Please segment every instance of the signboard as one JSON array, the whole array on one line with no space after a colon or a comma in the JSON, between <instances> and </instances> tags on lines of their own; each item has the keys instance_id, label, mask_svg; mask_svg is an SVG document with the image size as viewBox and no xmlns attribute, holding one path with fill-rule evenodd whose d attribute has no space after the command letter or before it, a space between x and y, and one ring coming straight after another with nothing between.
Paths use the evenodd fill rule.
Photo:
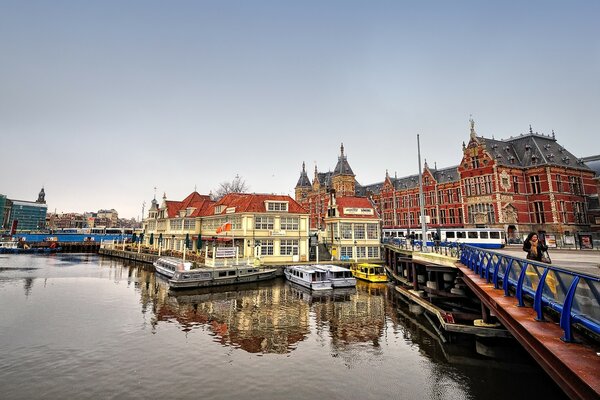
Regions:
<instances>
[{"instance_id":1,"label":"signboard","mask_svg":"<svg viewBox=\"0 0 600 400\"><path fill-rule=\"evenodd\" d=\"M550 248L555 248L557 247L556 236L553 234L546 234L545 237L545 241L546 245Z\"/></svg>"},{"instance_id":2,"label":"signboard","mask_svg":"<svg viewBox=\"0 0 600 400\"><path fill-rule=\"evenodd\" d=\"M374 215L374 210L371 208L344 208L343 210L344 214L349 215Z\"/></svg>"},{"instance_id":3,"label":"signboard","mask_svg":"<svg viewBox=\"0 0 600 400\"><path fill-rule=\"evenodd\" d=\"M592 235L588 234L580 234L579 236L579 240L580 248L583 249L592 249L593 247Z\"/></svg>"},{"instance_id":4,"label":"signboard","mask_svg":"<svg viewBox=\"0 0 600 400\"><path fill-rule=\"evenodd\" d=\"M425 215L425 223L429 224L430 222L430 217L429 215ZM420 216L420 222L423 223L423 216Z\"/></svg>"},{"instance_id":5,"label":"signboard","mask_svg":"<svg viewBox=\"0 0 600 400\"><path fill-rule=\"evenodd\" d=\"M286 231L282 230L277 231L275 230L271 231L269 231L271 237L272 236L284 236L286 235Z\"/></svg>"},{"instance_id":6,"label":"signboard","mask_svg":"<svg viewBox=\"0 0 600 400\"><path fill-rule=\"evenodd\" d=\"M574 245L575 243L575 241L574 236L564 236L564 244L567 245Z\"/></svg>"},{"instance_id":7,"label":"signboard","mask_svg":"<svg viewBox=\"0 0 600 400\"><path fill-rule=\"evenodd\" d=\"M226 215L227 214L235 213L236 208L234 207L228 207L225 211Z\"/></svg>"},{"instance_id":8,"label":"signboard","mask_svg":"<svg viewBox=\"0 0 600 400\"><path fill-rule=\"evenodd\" d=\"M218 258L231 258L236 256L236 247L217 247L216 250L215 257Z\"/></svg>"}]
</instances>

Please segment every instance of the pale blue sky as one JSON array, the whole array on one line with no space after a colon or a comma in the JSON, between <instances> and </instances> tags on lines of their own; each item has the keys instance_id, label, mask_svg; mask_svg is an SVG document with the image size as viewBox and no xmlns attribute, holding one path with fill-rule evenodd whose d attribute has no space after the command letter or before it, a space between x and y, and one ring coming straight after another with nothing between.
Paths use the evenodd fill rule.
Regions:
<instances>
[{"instance_id":1,"label":"pale blue sky","mask_svg":"<svg viewBox=\"0 0 600 400\"><path fill-rule=\"evenodd\" d=\"M115 207L122 217L139 217L143 201L150 202L157 186L158 196L180 201L196 187L203 194L240 174L252 191L292 194L304 160L312 180L315 162L321 172L334 168L342 141L350 164L362 185L383 181L386 169L401 176L417 173L416 135L420 133L422 157L440 168L459 164L462 144L469 136L469 114L474 117L478 134L499 139L527 132L531 123L534 131L549 134L554 128L558 141L577 156L599 155L600 91L600 1L426 1L420 2L380 1L0 1L0 154L3 172L0 176L0 193L16 199L34 200L43 185L50 211L81 212Z\"/></svg>"}]
</instances>

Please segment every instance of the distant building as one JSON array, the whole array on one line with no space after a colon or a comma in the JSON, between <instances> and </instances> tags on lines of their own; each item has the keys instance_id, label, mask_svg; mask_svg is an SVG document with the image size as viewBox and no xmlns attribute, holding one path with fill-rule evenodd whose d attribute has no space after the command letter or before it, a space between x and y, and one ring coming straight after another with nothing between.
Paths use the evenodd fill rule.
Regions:
<instances>
[{"instance_id":1,"label":"distant building","mask_svg":"<svg viewBox=\"0 0 600 400\"><path fill-rule=\"evenodd\" d=\"M5 226L5 217L7 214L7 208L6 210L7 204L7 197L4 195L0 194L0 230L8 229Z\"/></svg>"},{"instance_id":2,"label":"distant building","mask_svg":"<svg viewBox=\"0 0 600 400\"><path fill-rule=\"evenodd\" d=\"M47 212L47 206L45 200L45 192L43 187L38 195L38 199L34 202L30 201L6 199L6 214L4 218L5 222L5 230L10 230L16 220L17 232L24 232L41 230L45 229L46 216Z\"/></svg>"}]
</instances>

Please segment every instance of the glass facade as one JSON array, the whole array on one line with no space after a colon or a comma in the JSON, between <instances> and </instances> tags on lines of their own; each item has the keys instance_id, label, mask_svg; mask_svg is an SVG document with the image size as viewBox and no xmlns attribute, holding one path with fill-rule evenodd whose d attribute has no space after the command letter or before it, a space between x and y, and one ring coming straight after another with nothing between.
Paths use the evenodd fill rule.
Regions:
<instances>
[{"instance_id":1,"label":"glass facade","mask_svg":"<svg viewBox=\"0 0 600 400\"><path fill-rule=\"evenodd\" d=\"M47 205L39 203L13 200L8 219L6 229L10 229L14 220L18 220L17 231L30 231L44 229L47 211Z\"/></svg>"},{"instance_id":2,"label":"glass facade","mask_svg":"<svg viewBox=\"0 0 600 400\"><path fill-rule=\"evenodd\" d=\"M6 199L7 199L5 195L0 194L0 229L2 229L3 230L7 228L4 225L4 221L6 213L5 211L6 203Z\"/></svg>"}]
</instances>

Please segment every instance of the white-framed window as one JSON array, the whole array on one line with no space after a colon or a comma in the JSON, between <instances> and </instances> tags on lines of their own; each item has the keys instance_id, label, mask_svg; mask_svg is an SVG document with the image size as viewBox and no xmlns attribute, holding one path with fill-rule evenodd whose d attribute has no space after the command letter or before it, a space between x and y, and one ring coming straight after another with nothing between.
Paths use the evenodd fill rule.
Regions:
<instances>
[{"instance_id":1,"label":"white-framed window","mask_svg":"<svg viewBox=\"0 0 600 400\"><path fill-rule=\"evenodd\" d=\"M281 230L298 230L299 228L299 218L291 217L282 217L280 221Z\"/></svg>"},{"instance_id":2,"label":"white-framed window","mask_svg":"<svg viewBox=\"0 0 600 400\"><path fill-rule=\"evenodd\" d=\"M341 248L340 255L341 257L345 257L349 258L349 259L353 257L352 250L353 250L352 246L342 246Z\"/></svg>"},{"instance_id":3,"label":"white-framed window","mask_svg":"<svg viewBox=\"0 0 600 400\"><path fill-rule=\"evenodd\" d=\"M341 235L342 239L352 239L352 224L350 223L341 223L340 225Z\"/></svg>"},{"instance_id":4,"label":"white-framed window","mask_svg":"<svg viewBox=\"0 0 600 400\"><path fill-rule=\"evenodd\" d=\"M280 255L297 255L299 254L298 247L298 240L281 240L280 243Z\"/></svg>"},{"instance_id":5,"label":"white-framed window","mask_svg":"<svg viewBox=\"0 0 600 400\"><path fill-rule=\"evenodd\" d=\"M260 230L268 230L273 229L273 221L274 221L273 217L260 216L256 216L255 219L255 229Z\"/></svg>"},{"instance_id":6,"label":"white-framed window","mask_svg":"<svg viewBox=\"0 0 600 400\"><path fill-rule=\"evenodd\" d=\"M181 230L183 225L182 219L177 218L179 219L174 219L170 220L170 229L173 230Z\"/></svg>"},{"instance_id":7,"label":"white-framed window","mask_svg":"<svg viewBox=\"0 0 600 400\"><path fill-rule=\"evenodd\" d=\"M379 225L375 223L370 223L368 224L367 225L367 239L378 239L379 227Z\"/></svg>"},{"instance_id":8,"label":"white-framed window","mask_svg":"<svg viewBox=\"0 0 600 400\"><path fill-rule=\"evenodd\" d=\"M261 240L261 245L260 247L262 256L267 255L272 255L274 254L273 247L274 249L273 240Z\"/></svg>"},{"instance_id":9,"label":"white-framed window","mask_svg":"<svg viewBox=\"0 0 600 400\"><path fill-rule=\"evenodd\" d=\"M195 229L195 219L184 219L184 229L188 230L192 230Z\"/></svg>"},{"instance_id":10,"label":"white-framed window","mask_svg":"<svg viewBox=\"0 0 600 400\"><path fill-rule=\"evenodd\" d=\"M359 258L366 258L366 247L362 246L358 247L356 247L357 255L356 257Z\"/></svg>"},{"instance_id":11,"label":"white-framed window","mask_svg":"<svg viewBox=\"0 0 600 400\"><path fill-rule=\"evenodd\" d=\"M354 238L357 239L364 239L365 237L365 228L364 224L354 224Z\"/></svg>"},{"instance_id":12,"label":"white-framed window","mask_svg":"<svg viewBox=\"0 0 600 400\"><path fill-rule=\"evenodd\" d=\"M371 258L378 258L380 257L379 252L379 247L370 246L367 248L368 252L368 257Z\"/></svg>"},{"instance_id":13,"label":"white-framed window","mask_svg":"<svg viewBox=\"0 0 600 400\"><path fill-rule=\"evenodd\" d=\"M267 207L267 211L272 212L287 212L288 210L288 203L286 202L268 202L266 203Z\"/></svg>"}]
</instances>

